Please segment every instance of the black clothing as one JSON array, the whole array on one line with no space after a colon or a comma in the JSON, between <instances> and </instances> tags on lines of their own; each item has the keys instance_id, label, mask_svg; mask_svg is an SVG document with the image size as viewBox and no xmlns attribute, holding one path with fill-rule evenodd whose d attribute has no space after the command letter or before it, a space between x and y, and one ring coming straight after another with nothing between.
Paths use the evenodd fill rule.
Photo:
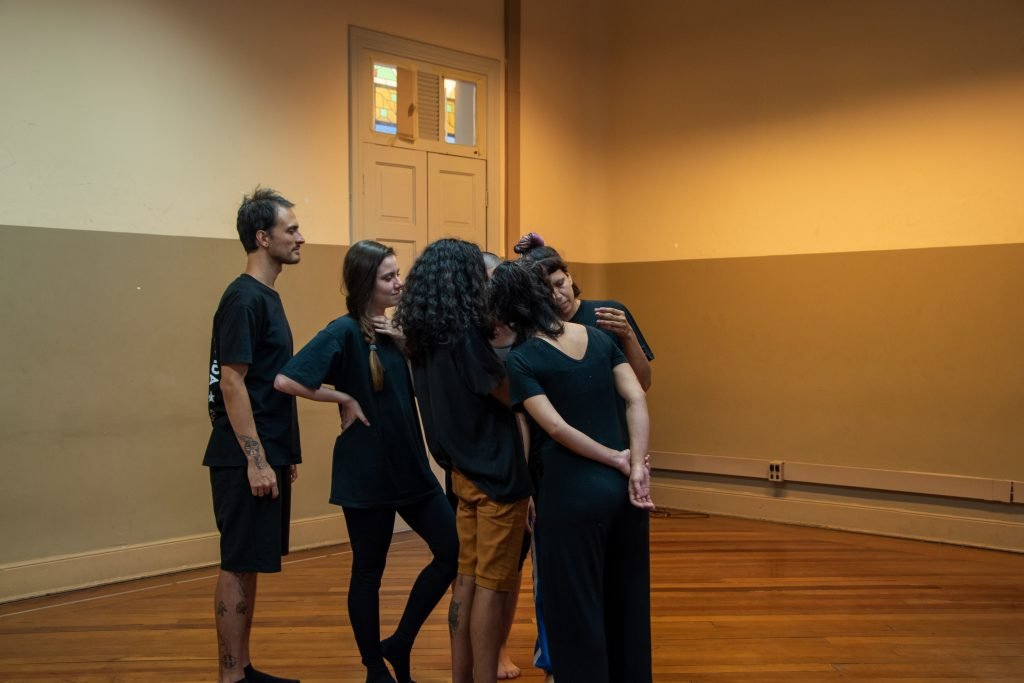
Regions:
<instances>
[{"instance_id":1,"label":"black clothing","mask_svg":"<svg viewBox=\"0 0 1024 683\"><path fill-rule=\"evenodd\" d=\"M331 322L291 359L280 373L314 391L326 383L355 398L370 424L355 421L338 436L334 445L330 502L342 506L353 554L348 601L349 617L363 662L370 674L386 680L380 634L379 591L393 532L396 512L426 541L434 556L415 581L394 639L410 649L421 626L445 592L456 574L459 549L454 517L427 462L408 369L403 354L390 337L378 335L374 344L385 375L381 391L374 391L369 362L370 349L357 319L348 314Z\"/></svg>"},{"instance_id":2,"label":"black clothing","mask_svg":"<svg viewBox=\"0 0 1024 683\"><path fill-rule=\"evenodd\" d=\"M580 300L580 306L569 322L572 322L600 329L597 324L596 308L603 307L622 310L648 360L654 360L654 355L631 313L625 305L615 300ZM622 346L622 339L612 331L602 330L612 339L621 350Z\"/></svg>"},{"instance_id":3,"label":"black clothing","mask_svg":"<svg viewBox=\"0 0 1024 683\"><path fill-rule=\"evenodd\" d=\"M295 397L276 391L273 386L274 378L292 355L293 345L291 333L278 292L247 274L242 274L228 286L222 297L214 317L211 345L208 405L212 428L203 463L208 466L244 466L248 464L227 415L220 383L222 365L243 364L248 366L245 380L258 436L263 446L267 461L274 467L302 462Z\"/></svg>"},{"instance_id":4,"label":"black clothing","mask_svg":"<svg viewBox=\"0 0 1024 683\"><path fill-rule=\"evenodd\" d=\"M541 461L536 504L537 575L544 589L544 614L555 680L627 683L648 683L652 680L650 624L649 514L629 504L627 477L612 468L569 451L538 429L539 445L530 451ZM511 351L508 362L512 403L517 407L532 396L544 394L565 421L607 447L622 451L629 444L612 370L626 360L616 346L595 328L587 328L588 344L583 359L575 360L544 340L532 338Z\"/></svg>"},{"instance_id":5,"label":"black clothing","mask_svg":"<svg viewBox=\"0 0 1024 683\"><path fill-rule=\"evenodd\" d=\"M274 467L279 491L278 497L253 495L245 466L209 468L216 526L220 534L221 570L245 573L254 572L275 573L281 571L281 557L288 554L289 548L291 480L289 467Z\"/></svg>"},{"instance_id":6,"label":"black clothing","mask_svg":"<svg viewBox=\"0 0 1024 683\"><path fill-rule=\"evenodd\" d=\"M439 345L428 351L422 361L413 364L413 375L429 448L433 457L445 470L456 469L471 481L492 500L502 503L515 502L530 497L532 489L516 421L511 411L489 393L505 378L505 369L485 337L474 331L468 331L447 344Z\"/></svg>"},{"instance_id":7,"label":"black clothing","mask_svg":"<svg viewBox=\"0 0 1024 683\"><path fill-rule=\"evenodd\" d=\"M445 593L456 576L459 548L453 513L438 487L430 497L395 509L374 509L344 508L344 517L353 553L348 599L349 616L363 663L370 669L382 663L379 615L379 591L394 528L395 512L408 523L411 529L423 538L433 554L433 559L420 573L413 586L393 639L411 648L421 626Z\"/></svg>"},{"instance_id":8,"label":"black clothing","mask_svg":"<svg viewBox=\"0 0 1024 683\"><path fill-rule=\"evenodd\" d=\"M440 491L437 479L430 470L417 417L411 383L404 356L391 338L379 334L376 343L378 356L384 369L384 383L381 392L373 391L369 361L369 345L365 340L357 320L348 314L332 322L309 342L286 364L280 373L315 391L324 383L352 396L358 401L370 425L355 421L337 437L334 448L330 502L348 508L397 508L429 497Z\"/></svg>"}]
</instances>

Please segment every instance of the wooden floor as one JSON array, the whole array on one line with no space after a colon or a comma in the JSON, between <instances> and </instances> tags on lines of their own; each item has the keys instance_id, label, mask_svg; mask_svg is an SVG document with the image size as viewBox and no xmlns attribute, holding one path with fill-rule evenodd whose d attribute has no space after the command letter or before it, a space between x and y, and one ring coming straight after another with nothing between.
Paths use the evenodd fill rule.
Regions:
<instances>
[{"instance_id":1,"label":"wooden floor","mask_svg":"<svg viewBox=\"0 0 1024 683\"><path fill-rule=\"evenodd\" d=\"M674 513L654 518L652 529L652 590L655 680L660 681L943 681L1024 681L1024 556L744 520ZM216 651L211 611L215 571L208 569L0 606L0 681L167 682L214 681ZM301 677L304 683L364 681L344 609L350 554L345 545L291 555L282 574L262 577L252 641L257 665L271 672ZM381 595L384 628L395 625L407 587L428 553L417 536L397 535ZM444 599L420 634L413 657L413 674L419 683L450 681ZM529 664L534 637L528 575L511 641L514 658L523 668L522 682L543 680Z\"/></svg>"}]
</instances>

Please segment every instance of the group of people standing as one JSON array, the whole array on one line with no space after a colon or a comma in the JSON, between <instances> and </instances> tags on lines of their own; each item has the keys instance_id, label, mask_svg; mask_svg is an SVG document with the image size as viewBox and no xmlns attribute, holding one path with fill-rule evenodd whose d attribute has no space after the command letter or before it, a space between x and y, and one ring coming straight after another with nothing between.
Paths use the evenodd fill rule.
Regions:
<instances>
[{"instance_id":1,"label":"group of people standing","mask_svg":"<svg viewBox=\"0 0 1024 683\"><path fill-rule=\"evenodd\" d=\"M214 597L221 683L291 683L252 668L248 648L258 573L279 571L288 543L290 491L300 458L295 397L339 404L342 430L334 445L330 501L342 507L353 554L347 610L369 683L410 682L412 647L421 626L451 586L449 615L454 683L477 683L520 675L503 650L515 611L523 562L532 539L539 636L536 661L561 683L580 681L643 683L652 679L650 625L648 416L644 391L650 386L652 353L628 311L619 303L583 301L562 258L532 232L515 247L521 258L504 263L465 240L441 239L425 247L404 283L393 250L369 239L350 245L342 267L347 313L330 323L293 356L290 330L273 283L284 265L298 263L303 241L291 203L272 190L258 188L238 209L237 228L247 255L247 270L226 289L213 320L209 404L213 428L206 454L221 545L221 569ZM427 543L433 557L416 578L396 630L382 640L378 596L396 513ZM430 470L423 437L431 455L446 472L447 496Z\"/></svg>"}]
</instances>

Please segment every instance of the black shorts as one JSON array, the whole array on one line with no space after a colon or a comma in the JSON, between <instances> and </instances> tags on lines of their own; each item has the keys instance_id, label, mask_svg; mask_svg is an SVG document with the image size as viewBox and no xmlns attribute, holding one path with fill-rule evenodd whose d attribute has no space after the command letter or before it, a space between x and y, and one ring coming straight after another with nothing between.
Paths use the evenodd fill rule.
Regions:
<instances>
[{"instance_id":1,"label":"black shorts","mask_svg":"<svg viewBox=\"0 0 1024 683\"><path fill-rule=\"evenodd\" d=\"M245 466L239 467L209 467L215 518L220 535L221 570L242 573L257 572L272 573L281 571L281 557L288 554L289 539L291 483L289 466L274 467L278 482L279 496L275 500L270 495L259 497L252 494Z\"/></svg>"}]
</instances>

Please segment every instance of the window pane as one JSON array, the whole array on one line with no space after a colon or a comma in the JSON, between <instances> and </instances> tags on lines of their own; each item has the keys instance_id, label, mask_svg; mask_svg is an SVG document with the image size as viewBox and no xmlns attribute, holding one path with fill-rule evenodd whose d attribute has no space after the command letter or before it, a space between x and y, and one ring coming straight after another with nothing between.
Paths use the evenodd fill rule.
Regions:
<instances>
[{"instance_id":1,"label":"window pane","mask_svg":"<svg viewBox=\"0 0 1024 683\"><path fill-rule=\"evenodd\" d=\"M444 78L445 100L445 142L463 145L476 145L476 86L475 82Z\"/></svg>"},{"instance_id":2,"label":"window pane","mask_svg":"<svg viewBox=\"0 0 1024 683\"><path fill-rule=\"evenodd\" d=\"M374 129L378 132L390 134L395 134L397 130L397 66L374 63L374 87L375 93L374 116Z\"/></svg>"}]
</instances>

